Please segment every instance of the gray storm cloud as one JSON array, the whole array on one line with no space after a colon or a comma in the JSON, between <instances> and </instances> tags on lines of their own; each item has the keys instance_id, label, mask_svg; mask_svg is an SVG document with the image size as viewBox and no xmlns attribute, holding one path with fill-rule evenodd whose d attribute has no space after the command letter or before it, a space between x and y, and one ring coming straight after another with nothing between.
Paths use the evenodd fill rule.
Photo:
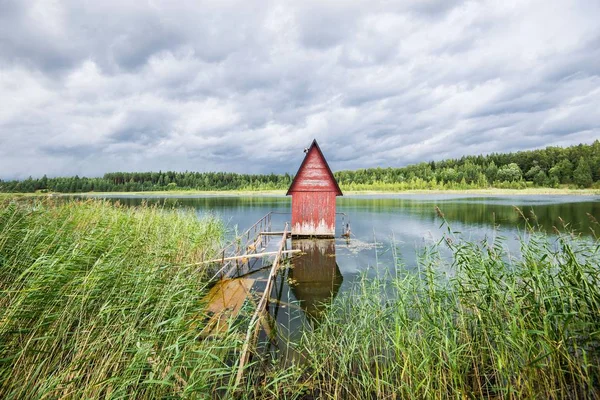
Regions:
<instances>
[{"instance_id":1,"label":"gray storm cloud","mask_svg":"<svg viewBox=\"0 0 600 400\"><path fill-rule=\"evenodd\" d=\"M394 166L466 155L590 142L600 138L600 9L599 1L476 1L416 0L393 3L372 1L265 1L173 2L165 0L84 2L72 1L0 0L0 179L47 175L98 175L113 171L177 170L293 173L313 137L318 139L334 170Z\"/></svg>"}]
</instances>

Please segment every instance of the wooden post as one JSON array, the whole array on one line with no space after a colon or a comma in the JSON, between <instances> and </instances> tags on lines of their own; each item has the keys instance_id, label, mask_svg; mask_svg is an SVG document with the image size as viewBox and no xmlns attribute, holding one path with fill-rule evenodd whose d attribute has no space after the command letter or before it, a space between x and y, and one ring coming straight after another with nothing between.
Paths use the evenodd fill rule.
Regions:
<instances>
[{"instance_id":1,"label":"wooden post","mask_svg":"<svg viewBox=\"0 0 600 400\"><path fill-rule=\"evenodd\" d=\"M223 250L222 255L222 262L221 260L222 268L221 279L223 279L223 275L225 268L224 269L225 255L225 250Z\"/></svg>"}]
</instances>

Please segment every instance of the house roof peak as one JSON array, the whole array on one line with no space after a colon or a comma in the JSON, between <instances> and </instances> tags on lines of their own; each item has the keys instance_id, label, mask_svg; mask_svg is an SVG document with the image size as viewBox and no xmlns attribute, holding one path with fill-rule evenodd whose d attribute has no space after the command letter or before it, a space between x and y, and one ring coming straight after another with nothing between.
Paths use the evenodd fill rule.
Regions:
<instances>
[{"instance_id":1,"label":"house roof peak","mask_svg":"<svg viewBox=\"0 0 600 400\"><path fill-rule=\"evenodd\" d=\"M317 192L335 192L337 196L342 196L343 194L324 156L315 138L310 147L304 150L306 155L300 166L286 195L289 195L294 192L306 192L310 191Z\"/></svg>"}]
</instances>

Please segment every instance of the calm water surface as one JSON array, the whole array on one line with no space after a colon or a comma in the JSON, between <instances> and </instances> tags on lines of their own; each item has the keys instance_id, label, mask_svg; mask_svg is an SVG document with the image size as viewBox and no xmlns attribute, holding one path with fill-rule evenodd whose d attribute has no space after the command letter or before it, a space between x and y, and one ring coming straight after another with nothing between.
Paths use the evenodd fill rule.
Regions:
<instances>
[{"instance_id":1,"label":"calm water surface","mask_svg":"<svg viewBox=\"0 0 600 400\"><path fill-rule=\"evenodd\" d=\"M561 219L573 229L591 238L592 225L589 215L600 220L600 196L518 196L444 195L397 195L347 196L338 198L337 210L340 214L337 219L337 239L328 241L293 241L292 247L302 249L305 254L294 262L294 266L281 280L277 296L286 304L299 302L304 315L294 315L293 307L271 310L277 319L292 337L296 324L289 321L300 320L318 323L323 304L343 294L361 274L371 275L393 270L399 261L409 268L415 268L415 254L421 249L440 240L446 228L440 228L442 221L434 209L437 205L454 231L459 231L464 238L475 240L501 235L506 238L506 246L511 250L518 250L518 238L526 223L514 207L519 209L544 231L552 232L554 226L563 227ZM236 232L242 232L272 210L279 213L273 216L273 231L280 231L290 219L291 198L280 196L118 196L104 197L129 205L136 205L143 202L193 209L201 216L210 213L223 219L232 238ZM348 223L352 234L349 241L339 237Z\"/></svg>"},{"instance_id":2,"label":"calm water surface","mask_svg":"<svg viewBox=\"0 0 600 400\"><path fill-rule=\"evenodd\" d=\"M446 229L440 227L442 221L435 211L436 205L441 210L453 230L461 232L462 236L475 240L497 234L507 237L508 246L513 245L526 224L515 210L516 206L542 229L552 233L554 226L562 227L561 219L583 235L591 235L590 215L600 220L600 196L531 196L486 196L433 194L429 195L395 195L346 196L337 198L337 211L346 215L338 215L337 221L336 258L345 283L349 284L357 274L375 267L379 269L395 267L391 249L395 246L408 268L414 263L416 250L439 241ZM128 205L137 205L143 202L195 209L199 216L209 213L224 219L230 236L241 233L270 211L282 213L273 215L273 230L283 230L284 223L290 220L291 198L282 196L158 196L103 196ZM346 223L350 224L352 239L349 244L340 236Z\"/></svg>"}]
</instances>

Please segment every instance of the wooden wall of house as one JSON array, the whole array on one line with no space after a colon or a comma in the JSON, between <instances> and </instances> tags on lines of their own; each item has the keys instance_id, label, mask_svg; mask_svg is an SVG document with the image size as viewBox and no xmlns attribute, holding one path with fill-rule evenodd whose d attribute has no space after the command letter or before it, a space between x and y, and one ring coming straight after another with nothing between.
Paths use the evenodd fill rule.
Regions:
<instances>
[{"instance_id":1,"label":"wooden wall of house","mask_svg":"<svg viewBox=\"0 0 600 400\"><path fill-rule=\"evenodd\" d=\"M335 237L336 202L336 192L294 192L292 196L292 234L296 236Z\"/></svg>"}]
</instances>

